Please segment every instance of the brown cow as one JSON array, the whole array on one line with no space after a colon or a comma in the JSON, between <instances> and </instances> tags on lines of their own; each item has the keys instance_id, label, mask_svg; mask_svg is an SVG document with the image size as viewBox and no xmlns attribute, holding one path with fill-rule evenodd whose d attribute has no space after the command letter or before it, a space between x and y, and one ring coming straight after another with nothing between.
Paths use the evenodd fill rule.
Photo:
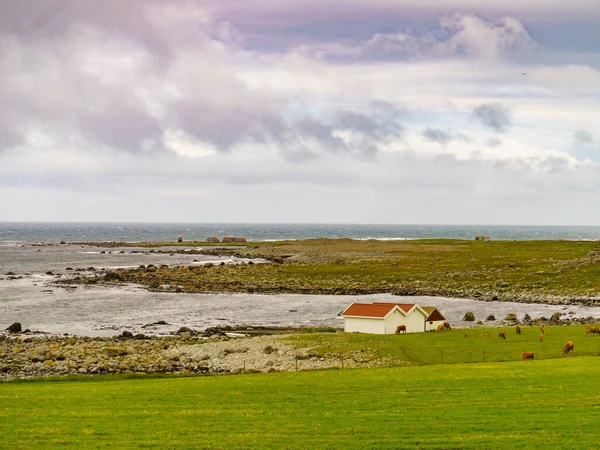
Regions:
<instances>
[{"instance_id":1,"label":"brown cow","mask_svg":"<svg viewBox=\"0 0 600 450\"><path fill-rule=\"evenodd\" d=\"M491 335L491 333L484 333L479 336L483 337L490 337Z\"/></svg>"},{"instance_id":2,"label":"brown cow","mask_svg":"<svg viewBox=\"0 0 600 450\"><path fill-rule=\"evenodd\" d=\"M468 338L468 334L465 333L464 336L466 338Z\"/></svg>"},{"instance_id":3,"label":"brown cow","mask_svg":"<svg viewBox=\"0 0 600 450\"><path fill-rule=\"evenodd\" d=\"M501 332L498 334L498 338L500 338L506 340L506 337L505 333Z\"/></svg>"},{"instance_id":4,"label":"brown cow","mask_svg":"<svg viewBox=\"0 0 600 450\"><path fill-rule=\"evenodd\" d=\"M591 334L596 334L600 335L600 329L596 326L588 326L586 330L586 337Z\"/></svg>"},{"instance_id":5,"label":"brown cow","mask_svg":"<svg viewBox=\"0 0 600 450\"><path fill-rule=\"evenodd\" d=\"M517 336L518 335L522 334L521 333L521 329L520 326L517 325L515 328Z\"/></svg>"},{"instance_id":6,"label":"brown cow","mask_svg":"<svg viewBox=\"0 0 600 450\"><path fill-rule=\"evenodd\" d=\"M406 333L406 325L399 325L396 329L395 334Z\"/></svg>"},{"instance_id":7,"label":"brown cow","mask_svg":"<svg viewBox=\"0 0 600 450\"><path fill-rule=\"evenodd\" d=\"M523 352L521 356L521 360L534 359L534 352Z\"/></svg>"},{"instance_id":8,"label":"brown cow","mask_svg":"<svg viewBox=\"0 0 600 450\"><path fill-rule=\"evenodd\" d=\"M539 336L539 341L542 342L543 342L543 339L544 335L542 332Z\"/></svg>"},{"instance_id":9,"label":"brown cow","mask_svg":"<svg viewBox=\"0 0 600 450\"><path fill-rule=\"evenodd\" d=\"M570 352L574 351L574 344L572 341L568 341L564 346L563 350L564 354L568 354L566 353Z\"/></svg>"},{"instance_id":10,"label":"brown cow","mask_svg":"<svg viewBox=\"0 0 600 450\"><path fill-rule=\"evenodd\" d=\"M450 324L448 323L450 322L443 322L444 328L446 330L450 330L452 329Z\"/></svg>"},{"instance_id":11,"label":"brown cow","mask_svg":"<svg viewBox=\"0 0 600 450\"><path fill-rule=\"evenodd\" d=\"M437 326L437 332L443 332L445 329L444 325L442 324L441 324Z\"/></svg>"},{"instance_id":12,"label":"brown cow","mask_svg":"<svg viewBox=\"0 0 600 450\"><path fill-rule=\"evenodd\" d=\"M540 323L540 330L542 334L545 334L546 326L543 322L541 325Z\"/></svg>"}]
</instances>

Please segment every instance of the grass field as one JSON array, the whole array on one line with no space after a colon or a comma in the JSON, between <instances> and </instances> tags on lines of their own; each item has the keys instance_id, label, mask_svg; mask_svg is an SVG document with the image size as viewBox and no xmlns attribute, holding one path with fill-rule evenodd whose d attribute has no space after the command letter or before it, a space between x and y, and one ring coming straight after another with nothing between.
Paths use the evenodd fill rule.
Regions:
<instances>
[{"instance_id":1,"label":"grass field","mask_svg":"<svg viewBox=\"0 0 600 450\"><path fill-rule=\"evenodd\" d=\"M13 382L0 385L0 447L16 449L43 448L294 448L444 448L597 448L600 424L600 357L581 357L549 360L357 370L341 370L187 378L62 382Z\"/></svg>"},{"instance_id":2,"label":"grass field","mask_svg":"<svg viewBox=\"0 0 600 450\"><path fill-rule=\"evenodd\" d=\"M365 241L316 239L305 241L255 243L239 250L242 255L265 257L280 264L211 267L213 268L192 267L162 268L156 271L120 270L122 280L149 286L161 285L163 289L190 292L253 292L272 293L357 294L392 292L408 295L436 295L488 299L545 301L544 296L557 296L582 301L587 298L600 296L600 243L575 241L504 241L490 242L455 240L377 241Z\"/></svg>"},{"instance_id":3,"label":"grass field","mask_svg":"<svg viewBox=\"0 0 600 450\"><path fill-rule=\"evenodd\" d=\"M374 335L354 333L304 333L291 336L287 340L299 348L307 348L319 354L337 355L348 358L358 355L365 359L383 358L388 364L405 365L449 364L498 361L518 361L523 351L533 351L536 359L571 358L575 356L600 356L600 337L596 335L586 336L586 325L554 326L547 326L543 341L539 340L540 330L539 326L525 326L521 325L521 335L517 335L514 327L457 329L447 332L416 333L403 335ZM572 341L575 346L575 352L564 357L563 346L567 341ZM500 331L506 334L506 341L498 337ZM492 335L488 337L481 337L487 333Z\"/></svg>"}]
</instances>

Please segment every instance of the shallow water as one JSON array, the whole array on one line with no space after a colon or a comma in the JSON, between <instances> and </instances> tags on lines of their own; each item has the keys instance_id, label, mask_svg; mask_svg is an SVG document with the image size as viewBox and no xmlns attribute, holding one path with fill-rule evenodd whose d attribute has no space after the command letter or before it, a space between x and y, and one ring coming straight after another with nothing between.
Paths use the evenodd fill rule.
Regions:
<instances>
[{"instance_id":1,"label":"shallow water","mask_svg":"<svg viewBox=\"0 0 600 450\"><path fill-rule=\"evenodd\" d=\"M569 317L600 317L600 307L566 306L521 303L485 302L474 300L431 297L402 297L385 294L361 296L226 294L185 294L149 292L136 286L112 287L93 286L68 289L53 285L56 275L45 275L46 270L66 274L65 267L79 268L137 266L141 264L190 264L211 261L242 261L234 258L220 258L197 255L131 253L134 249L109 249L111 253L100 254L101 249L69 245L53 247L0 247L0 330L15 322L21 322L23 327L38 331L96 336L112 336L126 330L151 334L168 334L182 326L198 329L221 325L316 326L327 325L343 327L343 320L337 315L353 302L389 301L411 303L437 307L454 327L470 327L475 323L461 321L466 311L473 311L477 320L484 320L490 313L501 319L510 313L517 313L520 319L527 313L532 317L550 316L555 312L564 312ZM171 325L146 328L142 326L162 320ZM10 280L4 273L11 271L23 279Z\"/></svg>"}]
</instances>

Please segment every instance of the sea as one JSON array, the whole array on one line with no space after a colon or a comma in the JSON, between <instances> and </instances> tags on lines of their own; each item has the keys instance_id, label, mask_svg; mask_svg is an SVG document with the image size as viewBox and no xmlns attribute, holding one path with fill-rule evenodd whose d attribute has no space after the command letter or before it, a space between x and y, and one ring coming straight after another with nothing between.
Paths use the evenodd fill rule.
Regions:
<instances>
[{"instance_id":1,"label":"sea","mask_svg":"<svg viewBox=\"0 0 600 450\"><path fill-rule=\"evenodd\" d=\"M168 242L176 240L180 232L186 241L203 241L212 236L220 238L226 236L243 237L250 241L296 240L318 238L340 238L390 240L428 239L428 238L473 239L477 236L488 236L494 240L600 240L600 226L541 226L469 225L412 225L390 224L283 224L235 223L46 223L20 222L0 222L0 245L16 245L26 243L42 243L97 241L139 242L152 241Z\"/></svg>"}]
</instances>

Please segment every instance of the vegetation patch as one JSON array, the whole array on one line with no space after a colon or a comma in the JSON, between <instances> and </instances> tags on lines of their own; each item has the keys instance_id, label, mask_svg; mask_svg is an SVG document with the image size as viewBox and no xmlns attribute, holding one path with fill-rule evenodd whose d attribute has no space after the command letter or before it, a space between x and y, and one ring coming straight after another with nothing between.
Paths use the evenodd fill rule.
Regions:
<instances>
[{"instance_id":1,"label":"vegetation patch","mask_svg":"<svg viewBox=\"0 0 600 450\"><path fill-rule=\"evenodd\" d=\"M489 300L526 302L600 304L600 243L575 241L487 241L441 240L389 241L356 241L349 239L313 239L315 240L254 243L236 251L236 256L265 259L278 262L271 264L248 264L190 268L180 267L151 269L143 268L114 271L122 281L144 285L153 290L205 293L225 292L240 293L366 294L391 292L400 295L428 295ZM74 282L85 283L104 282L102 274L95 277L77 277ZM63 282L74 281L71 277Z\"/></svg>"}]
</instances>

